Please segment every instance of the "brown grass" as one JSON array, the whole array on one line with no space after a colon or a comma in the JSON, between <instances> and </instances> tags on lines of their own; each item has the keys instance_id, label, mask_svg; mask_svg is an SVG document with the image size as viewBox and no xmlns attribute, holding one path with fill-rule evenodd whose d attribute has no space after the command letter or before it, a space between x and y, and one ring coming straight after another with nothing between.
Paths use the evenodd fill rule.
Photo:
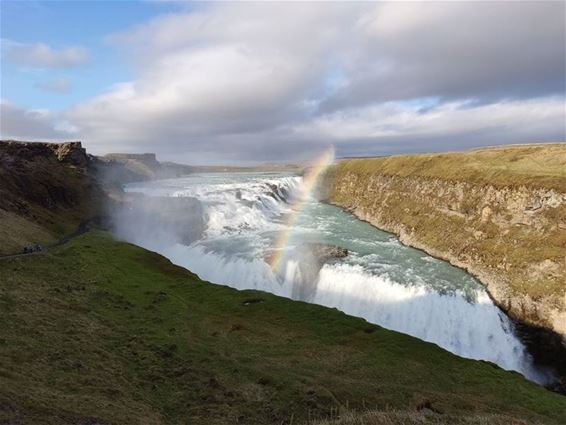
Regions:
<instances>
[{"instance_id":1,"label":"brown grass","mask_svg":"<svg viewBox=\"0 0 566 425\"><path fill-rule=\"evenodd\" d=\"M20 217L13 213L5 211L0 209L0 255L8 255L21 252L22 247L33 244L45 244L55 241L54 235L44 228L33 222Z\"/></svg>"},{"instance_id":2,"label":"brown grass","mask_svg":"<svg viewBox=\"0 0 566 425\"><path fill-rule=\"evenodd\" d=\"M369 411L364 413L350 413L343 415L336 419L312 422L311 425L417 425L421 424L440 425L525 425L529 422L503 415L479 415L461 416L437 414L433 412L395 411Z\"/></svg>"},{"instance_id":3,"label":"brown grass","mask_svg":"<svg viewBox=\"0 0 566 425\"><path fill-rule=\"evenodd\" d=\"M9 254L21 251L26 244L45 243L72 231L82 221L98 214L104 195L94 179L88 172L87 166L77 166L59 160L51 148L40 149L44 144L4 142L0 141L0 223L0 253Z\"/></svg>"},{"instance_id":4,"label":"brown grass","mask_svg":"<svg viewBox=\"0 0 566 425\"><path fill-rule=\"evenodd\" d=\"M360 173L371 173L378 172L383 175L428 177L480 183L486 183L501 186L516 186L520 185L553 188L566 191L566 143L558 144L526 145L505 146L473 150L461 152L437 153L410 155L400 155L387 157L342 161L337 167L345 171L350 170Z\"/></svg>"}]
</instances>

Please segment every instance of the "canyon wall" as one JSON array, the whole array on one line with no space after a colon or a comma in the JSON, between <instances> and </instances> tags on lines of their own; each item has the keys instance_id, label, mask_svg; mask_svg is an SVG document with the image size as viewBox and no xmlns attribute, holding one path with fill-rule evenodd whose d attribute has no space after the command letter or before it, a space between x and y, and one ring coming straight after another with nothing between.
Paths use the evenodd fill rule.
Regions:
<instances>
[{"instance_id":1,"label":"canyon wall","mask_svg":"<svg viewBox=\"0 0 566 425\"><path fill-rule=\"evenodd\" d=\"M101 224L106 228L110 226L111 214L126 202L122 188L125 183L155 179L179 177L192 172L193 167L181 164L159 162L154 154L111 154L101 157L88 154L79 141L58 143L8 140L0 140L0 256L21 253L23 248L32 245L50 245L82 223L87 222Z\"/></svg>"},{"instance_id":2,"label":"canyon wall","mask_svg":"<svg viewBox=\"0 0 566 425\"><path fill-rule=\"evenodd\" d=\"M74 230L78 224L101 215L100 206L105 195L91 174L90 159L80 142L54 143L7 141L0 141L0 254L12 254L21 252L24 246L53 243L61 236Z\"/></svg>"},{"instance_id":3,"label":"canyon wall","mask_svg":"<svg viewBox=\"0 0 566 425\"><path fill-rule=\"evenodd\" d=\"M379 228L397 234L401 241L467 270L485 285L495 302L513 318L522 323L544 329L566 338L566 144L484 149L459 153L412 155L341 161L326 175L327 181L332 181L327 201L342 207Z\"/></svg>"}]
</instances>

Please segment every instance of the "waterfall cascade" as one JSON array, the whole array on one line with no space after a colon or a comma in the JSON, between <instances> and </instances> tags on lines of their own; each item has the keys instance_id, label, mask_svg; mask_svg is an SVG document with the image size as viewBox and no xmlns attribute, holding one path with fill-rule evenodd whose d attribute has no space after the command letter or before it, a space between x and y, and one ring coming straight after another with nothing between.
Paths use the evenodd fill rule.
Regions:
<instances>
[{"instance_id":1,"label":"waterfall cascade","mask_svg":"<svg viewBox=\"0 0 566 425\"><path fill-rule=\"evenodd\" d=\"M394 237L378 230L335 207L323 204L311 199L294 222L293 235L285 249L289 251L276 272L267 264L278 235L286 230L287 216L292 213L293 198L300 188L301 177L286 174L254 173L212 174L194 174L185 178L128 185L127 190L144 194L152 200L153 224L140 226L135 219L124 220L137 231L117 230L125 239L161 253L207 280L241 289L256 289L295 299L337 308L348 314L365 318L370 322L432 342L460 356L491 361L505 369L516 370L532 380L545 383L550 378L548 374L534 367L531 358L515 334L512 322L494 305L481 285L465 272L399 243ZM319 264L307 253L297 248L306 242L330 243L349 249L347 258ZM188 209L168 208L165 198L192 198L199 206ZM200 223L203 229L191 240L181 240L174 235L187 233L185 227ZM155 232L143 231L157 228L172 237L155 237ZM178 214L199 215L191 220L179 219ZM163 212L154 212L162 204Z\"/></svg>"}]
</instances>

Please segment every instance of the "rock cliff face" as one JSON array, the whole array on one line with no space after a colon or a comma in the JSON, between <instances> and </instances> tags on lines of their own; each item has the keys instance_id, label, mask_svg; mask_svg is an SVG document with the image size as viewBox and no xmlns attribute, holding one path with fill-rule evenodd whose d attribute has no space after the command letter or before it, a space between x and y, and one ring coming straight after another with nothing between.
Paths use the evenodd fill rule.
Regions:
<instances>
[{"instance_id":1,"label":"rock cliff face","mask_svg":"<svg viewBox=\"0 0 566 425\"><path fill-rule=\"evenodd\" d=\"M413 155L365 160L350 160L338 164L326 178L334 181L327 199L379 228L399 235L401 241L467 270L485 284L494 301L513 318L523 323L547 329L566 338L566 175L566 145L494 149L440 155Z\"/></svg>"},{"instance_id":2,"label":"rock cliff face","mask_svg":"<svg viewBox=\"0 0 566 425\"><path fill-rule=\"evenodd\" d=\"M83 221L98 215L101 202L104 195L90 173L90 160L80 142L56 143L0 141L0 253L9 254L20 251L22 247L30 244L51 242Z\"/></svg>"},{"instance_id":3,"label":"rock cliff face","mask_svg":"<svg viewBox=\"0 0 566 425\"><path fill-rule=\"evenodd\" d=\"M152 153L140 154L111 154L101 157L88 154L80 142L55 143L6 140L0 142L0 255L8 255L22 252L23 246L52 243L65 234L75 230L79 223L93 220L107 228L113 225L109 220L116 218L115 210L129 211L140 204L126 198L121 186L126 183L153 179L178 177L192 172L193 167L172 163L160 163ZM147 207L137 213L142 221L153 213L158 218L166 217L168 225L180 227L171 217L173 212L188 207L178 202L169 201L161 203L162 210ZM181 232L183 238L193 237Z\"/></svg>"},{"instance_id":4,"label":"rock cliff face","mask_svg":"<svg viewBox=\"0 0 566 425\"><path fill-rule=\"evenodd\" d=\"M56 158L59 162L79 167L86 167L88 162L88 158L85 150L80 142L53 143L33 142L25 142L10 140L2 140L0 146L0 153L2 160L2 164L7 166L19 161L32 161L38 158L47 158L52 157Z\"/></svg>"}]
</instances>

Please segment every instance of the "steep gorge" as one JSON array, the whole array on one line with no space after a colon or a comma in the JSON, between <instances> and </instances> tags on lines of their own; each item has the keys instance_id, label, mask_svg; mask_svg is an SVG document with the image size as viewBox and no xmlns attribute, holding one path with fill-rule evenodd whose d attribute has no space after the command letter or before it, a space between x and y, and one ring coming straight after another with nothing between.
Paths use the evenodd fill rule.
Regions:
<instances>
[{"instance_id":1,"label":"steep gorge","mask_svg":"<svg viewBox=\"0 0 566 425\"><path fill-rule=\"evenodd\" d=\"M251 424L312 423L314 419L376 414L399 424L407 418L437 423L561 423L566 411L566 399L493 364L460 358L437 346L318 305L288 300L265 292L236 290L204 281L157 254L120 241L93 226L91 230L35 256L4 257L0 264L0 423L84 424L137 423ZM101 172L107 171L77 143L59 144L7 142L0 142L0 250L9 253L27 243L44 243L40 236L52 240L81 223L107 211L99 207L108 202L105 184L118 185L119 180L101 181ZM134 211L123 218L144 221L155 214L167 220L195 204L189 199L176 198L166 205L160 197L144 211ZM344 250L310 245L318 257L346 255ZM171 222L174 232L188 222ZM116 163L118 177L128 175Z\"/></svg>"},{"instance_id":2,"label":"steep gorge","mask_svg":"<svg viewBox=\"0 0 566 425\"><path fill-rule=\"evenodd\" d=\"M326 177L334 181L327 201L342 207L379 228L397 234L401 241L467 270L485 284L494 301L514 319L528 327L537 327L544 335L544 348L539 347L541 340L532 341L542 356L556 357L557 352L564 353L564 340L566 336L566 175L566 145L550 145L506 147L456 153L413 155L341 161Z\"/></svg>"}]
</instances>

